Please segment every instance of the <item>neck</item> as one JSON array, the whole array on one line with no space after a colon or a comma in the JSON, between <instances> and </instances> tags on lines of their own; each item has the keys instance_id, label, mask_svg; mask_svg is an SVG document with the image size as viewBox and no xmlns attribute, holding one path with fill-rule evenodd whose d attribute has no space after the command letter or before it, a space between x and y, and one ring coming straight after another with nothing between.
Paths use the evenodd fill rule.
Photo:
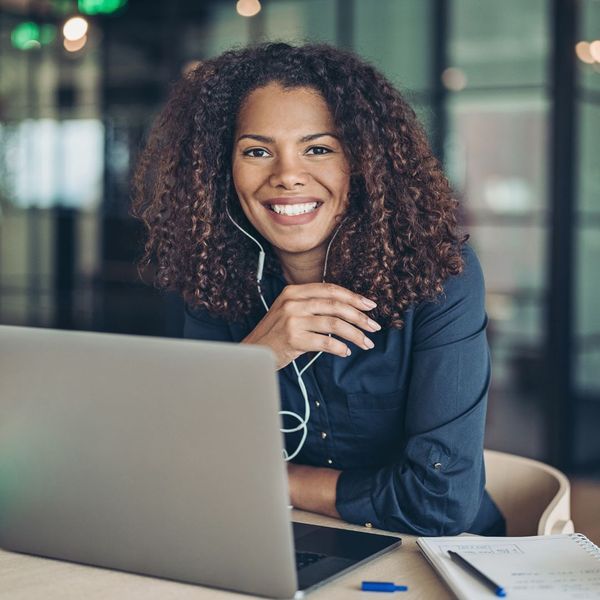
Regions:
<instances>
[{"instance_id":1,"label":"neck","mask_svg":"<svg viewBox=\"0 0 600 600\"><path fill-rule=\"evenodd\" d=\"M277 252L285 279L290 284L322 283L325 254L324 250L309 257L301 255L285 253L279 250Z\"/></svg>"},{"instance_id":2,"label":"neck","mask_svg":"<svg viewBox=\"0 0 600 600\"><path fill-rule=\"evenodd\" d=\"M300 254L287 253L279 249L274 249L279 259L285 279L290 284L322 283L323 279L323 274L327 252L330 247L333 240L339 229L339 225L328 242L306 253Z\"/></svg>"}]
</instances>

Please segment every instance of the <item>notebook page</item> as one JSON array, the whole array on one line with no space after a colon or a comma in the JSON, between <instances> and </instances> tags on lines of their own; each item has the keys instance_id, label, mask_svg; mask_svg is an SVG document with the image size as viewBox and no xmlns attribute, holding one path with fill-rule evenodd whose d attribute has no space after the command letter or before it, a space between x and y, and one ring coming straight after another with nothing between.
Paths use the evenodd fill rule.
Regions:
<instances>
[{"instance_id":1,"label":"notebook page","mask_svg":"<svg viewBox=\"0 0 600 600\"><path fill-rule=\"evenodd\" d=\"M480 600L496 598L494 593L452 561L446 553L449 549L458 552L499 585L504 586L509 600L548 600L553 597L568 600L598 600L600 596L600 550L582 535L568 535L492 538L462 536L458 538L420 538L420 545L425 549L431 561L444 577L459 597Z\"/></svg>"}]
</instances>

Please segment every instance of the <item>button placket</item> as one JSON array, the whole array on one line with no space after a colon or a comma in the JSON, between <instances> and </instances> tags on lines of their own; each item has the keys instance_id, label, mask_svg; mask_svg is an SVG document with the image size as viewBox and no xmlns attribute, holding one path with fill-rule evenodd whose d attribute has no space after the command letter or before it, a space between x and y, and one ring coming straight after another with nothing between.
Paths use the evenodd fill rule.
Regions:
<instances>
[{"instance_id":1,"label":"button placket","mask_svg":"<svg viewBox=\"0 0 600 600\"><path fill-rule=\"evenodd\" d=\"M323 464L330 466L334 465L335 461L335 455L333 445L333 439L329 432L331 432L331 428L329 422L327 406L323 399L323 395L317 379L315 371L316 361L306 373L313 384L312 386L315 391L315 405L318 410L314 411L312 415L318 415L318 422L315 422L313 426L319 431L319 435L321 442L321 447L320 452L323 457ZM325 355L321 355L318 360L324 359Z\"/></svg>"}]
</instances>

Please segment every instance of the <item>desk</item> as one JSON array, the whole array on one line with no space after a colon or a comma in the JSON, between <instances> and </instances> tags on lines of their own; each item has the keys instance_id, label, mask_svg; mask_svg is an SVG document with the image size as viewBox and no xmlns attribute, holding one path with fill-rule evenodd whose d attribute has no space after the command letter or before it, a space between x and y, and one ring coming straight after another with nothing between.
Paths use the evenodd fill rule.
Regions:
<instances>
[{"instance_id":1,"label":"desk","mask_svg":"<svg viewBox=\"0 0 600 600\"><path fill-rule=\"evenodd\" d=\"M243 594L165 580L15 553L0 550L0 599L21 600L96 600L100 599L155 600L248 600L251 596ZM454 598L418 550L415 537L400 534L403 540L401 546L328 584L308 595L309 600L373 600L384 600L383 596L404 600L429 599L448 600ZM392 581L410 586L407 593L384 594L361 592L359 588L361 580L375 580ZM374 532L379 530L347 524L335 519L302 511L294 510L291 517L296 521Z\"/></svg>"}]
</instances>

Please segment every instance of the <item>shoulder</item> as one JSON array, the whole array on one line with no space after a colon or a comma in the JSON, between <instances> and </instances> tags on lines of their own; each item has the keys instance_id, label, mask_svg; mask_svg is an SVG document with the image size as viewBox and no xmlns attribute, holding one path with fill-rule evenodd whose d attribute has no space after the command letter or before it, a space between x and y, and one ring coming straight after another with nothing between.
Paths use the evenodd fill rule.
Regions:
<instances>
[{"instance_id":1,"label":"shoulder","mask_svg":"<svg viewBox=\"0 0 600 600\"><path fill-rule=\"evenodd\" d=\"M448 277L443 286L444 290L441 299L467 297L472 301L480 300L483 301L485 294L485 285L483 271L479 260L473 248L467 244L463 244L461 251L461 255L463 259L464 267L461 273Z\"/></svg>"},{"instance_id":2,"label":"shoulder","mask_svg":"<svg viewBox=\"0 0 600 600\"><path fill-rule=\"evenodd\" d=\"M460 249L464 263L464 267L460 274L450 276L443 282L443 291L433 300L423 301L416 306L414 314L415 334L418 342L435 338L440 342L451 342L485 328L487 321L485 309L485 288L484 277L478 257L472 247L466 244Z\"/></svg>"}]
</instances>

